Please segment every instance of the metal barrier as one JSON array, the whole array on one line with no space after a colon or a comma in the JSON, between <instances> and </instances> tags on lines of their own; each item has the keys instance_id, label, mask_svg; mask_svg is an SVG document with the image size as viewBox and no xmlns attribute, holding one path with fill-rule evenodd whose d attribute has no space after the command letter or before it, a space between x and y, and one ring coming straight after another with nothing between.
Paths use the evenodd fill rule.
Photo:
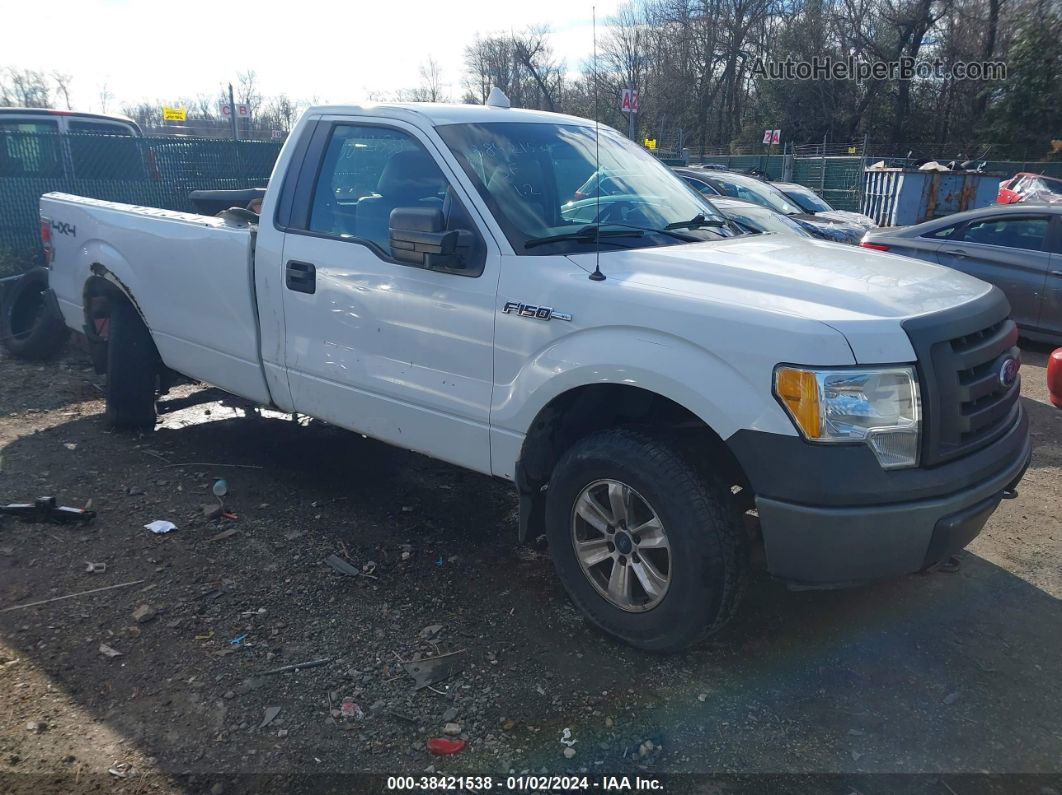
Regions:
<instances>
[{"instance_id":1,"label":"metal barrier","mask_svg":"<svg viewBox=\"0 0 1062 795\"><path fill-rule=\"evenodd\" d=\"M137 138L128 136L16 132L0 131L0 276L26 269L37 262L40 249L38 215L39 198L44 192L59 191L106 200L184 211L195 211L187 196L194 189L231 189L266 186L282 144L270 142L180 138Z\"/></svg>"}]
</instances>

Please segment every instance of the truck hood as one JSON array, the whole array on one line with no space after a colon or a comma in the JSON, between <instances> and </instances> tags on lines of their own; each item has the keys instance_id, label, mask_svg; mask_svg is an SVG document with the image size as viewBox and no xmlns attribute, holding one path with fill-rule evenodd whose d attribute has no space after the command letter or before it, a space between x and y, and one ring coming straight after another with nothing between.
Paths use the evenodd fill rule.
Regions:
<instances>
[{"instance_id":1,"label":"truck hood","mask_svg":"<svg viewBox=\"0 0 1062 795\"><path fill-rule=\"evenodd\" d=\"M845 245L775 234L764 234L721 241L602 253L600 267L606 278L636 289L668 291L689 300L747 306L761 311L783 313L825 323L845 335L859 363L911 361L916 357L899 323L908 318L947 309L976 299L991 289L990 285L960 272L918 260ZM580 267L592 273L596 259L592 253L570 256Z\"/></svg>"}]
</instances>

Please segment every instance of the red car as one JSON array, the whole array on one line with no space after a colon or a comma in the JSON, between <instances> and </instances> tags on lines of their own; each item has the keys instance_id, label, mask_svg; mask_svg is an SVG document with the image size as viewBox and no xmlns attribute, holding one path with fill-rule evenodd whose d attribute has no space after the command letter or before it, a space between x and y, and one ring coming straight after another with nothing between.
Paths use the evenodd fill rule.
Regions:
<instances>
[{"instance_id":1,"label":"red car","mask_svg":"<svg viewBox=\"0 0 1062 795\"><path fill-rule=\"evenodd\" d=\"M1047 383L1051 402L1057 407L1062 408L1062 348L1058 348L1052 352L1049 358L1047 372Z\"/></svg>"},{"instance_id":2,"label":"red car","mask_svg":"<svg viewBox=\"0 0 1062 795\"><path fill-rule=\"evenodd\" d=\"M996 203L1001 204L1030 203L1062 203L1062 179L1022 171L1011 178L1000 183Z\"/></svg>"}]
</instances>

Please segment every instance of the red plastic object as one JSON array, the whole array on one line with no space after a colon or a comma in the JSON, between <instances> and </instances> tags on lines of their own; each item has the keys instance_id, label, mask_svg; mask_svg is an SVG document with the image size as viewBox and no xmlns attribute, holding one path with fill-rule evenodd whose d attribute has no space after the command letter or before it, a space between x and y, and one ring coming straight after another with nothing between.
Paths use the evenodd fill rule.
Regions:
<instances>
[{"instance_id":1,"label":"red plastic object","mask_svg":"<svg viewBox=\"0 0 1062 795\"><path fill-rule=\"evenodd\" d=\"M462 750L466 745L466 741L460 739L438 738L431 738L426 743L427 749L432 753L438 755L449 755L454 754Z\"/></svg>"},{"instance_id":2,"label":"red plastic object","mask_svg":"<svg viewBox=\"0 0 1062 795\"><path fill-rule=\"evenodd\" d=\"M1048 360L1047 375L1047 383L1051 401L1056 407L1062 408L1062 348L1058 348L1052 352Z\"/></svg>"}]
</instances>

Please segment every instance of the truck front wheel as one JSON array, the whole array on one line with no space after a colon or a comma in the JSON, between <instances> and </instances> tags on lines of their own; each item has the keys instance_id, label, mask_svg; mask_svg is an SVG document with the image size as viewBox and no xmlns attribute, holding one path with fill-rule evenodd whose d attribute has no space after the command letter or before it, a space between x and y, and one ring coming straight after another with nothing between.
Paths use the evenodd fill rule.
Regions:
<instances>
[{"instance_id":1,"label":"truck front wheel","mask_svg":"<svg viewBox=\"0 0 1062 795\"><path fill-rule=\"evenodd\" d=\"M676 651L721 628L732 617L743 594L748 576L748 542L730 507L730 491L684 458L678 446L640 431L616 429L597 432L579 441L563 455L552 475L546 499L547 534L554 563L565 588L577 606L602 630L638 647L656 651Z\"/></svg>"},{"instance_id":2,"label":"truck front wheel","mask_svg":"<svg viewBox=\"0 0 1062 795\"><path fill-rule=\"evenodd\" d=\"M151 429L155 424L160 362L158 352L148 329L132 305L125 300L115 300L110 309L107 351L106 422L114 428Z\"/></svg>"}]
</instances>

